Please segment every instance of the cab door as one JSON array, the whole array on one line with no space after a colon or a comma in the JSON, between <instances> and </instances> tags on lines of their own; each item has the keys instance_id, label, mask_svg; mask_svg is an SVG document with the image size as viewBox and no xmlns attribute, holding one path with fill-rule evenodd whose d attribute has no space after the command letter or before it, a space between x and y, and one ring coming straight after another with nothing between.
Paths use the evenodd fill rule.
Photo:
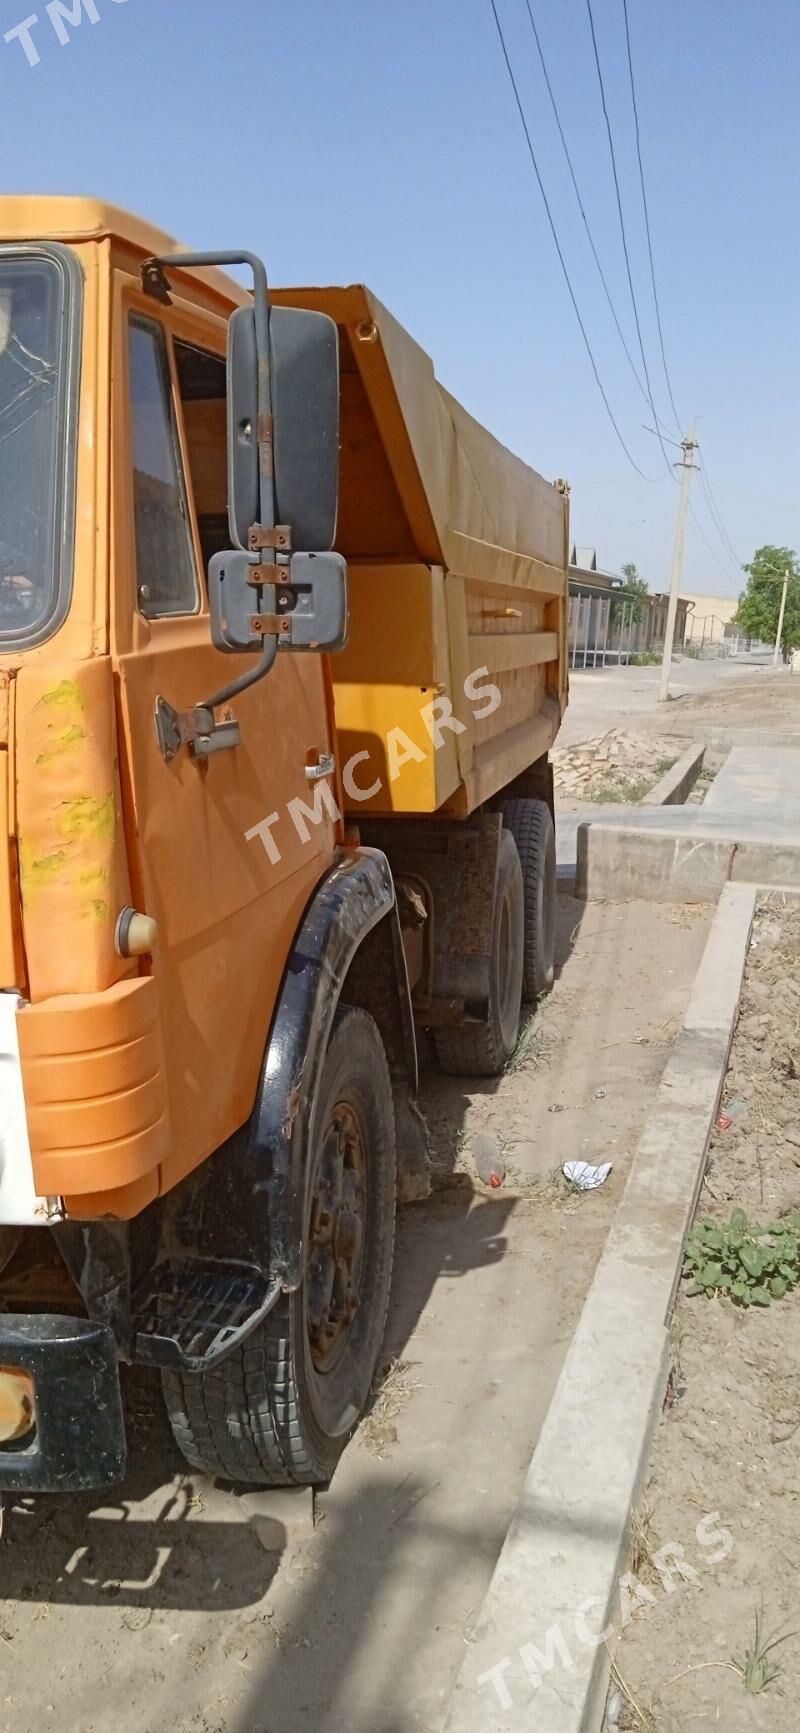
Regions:
<instances>
[{"instance_id":1,"label":"cab door","mask_svg":"<svg viewBox=\"0 0 800 1733\"><path fill-rule=\"evenodd\" d=\"M185 747L167 764L157 742L154 717L159 696L181 711L228 685L251 665L246 658L222 655L211 642L204 566L212 551L228 545L226 487L225 322L178 303L168 310L140 296L130 280L119 285L114 336L113 481L112 651L118 676L122 772L132 878L138 906L154 917L159 929L151 966L159 984L172 1128L172 1156L162 1175L162 1191L202 1160L247 1118L252 1106L275 1000L305 905L330 864L337 838L336 806L324 776L333 746L327 667L320 655L281 653L270 675L230 703L223 714L239 722L240 740L207 758L194 758Z\"/></svg>"}]
</instances>

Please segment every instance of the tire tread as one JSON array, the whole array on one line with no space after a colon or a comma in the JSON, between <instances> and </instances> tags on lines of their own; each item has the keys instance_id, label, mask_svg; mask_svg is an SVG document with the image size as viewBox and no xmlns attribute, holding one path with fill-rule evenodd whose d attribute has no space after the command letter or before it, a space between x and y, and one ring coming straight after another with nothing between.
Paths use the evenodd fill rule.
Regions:
<instances>
[{"instance_id":1,"label":"tire tread","mask_svg":"<svg viewBox=\"0 0 800 1733\"><path fill-rule=\"evenodd\" d=\"M537 882L542 878L548 895L548 850L552 848L551 836L553 825L549 807L543 800L513 796L502 803L503 824L513 835L519 854L522 868L525 923L523 992L526 1001L532 1003L552 987L553 979L552 959L546 959L542 954L543 936L540 931L537 897Z\"/></svg>"},{"instance_id":2,"label":"tire tread","mask_svg":"<svg viewBox=\"0 0 800 1733\"><path fill-rule=\"evenodd\" d=\"M216 1368L204 1373L162 1372L162 1389L169 1419L177 1445L191 1467L224 1480L263 1486L318 1484L329 1479L331 1470L316 1458L306 1430L291 1334L291 1296L285 1295L247 1341ZM391 1080L378 1028L366 1011L343 1005L337 1013L334 1029L345 1019L358 1018L371 1025L380 1045L375 1056L382 1066L384 1095L391 1103ZM392 1242L380 1335L382 1339L388 1307L394 1249Z\"/></svg>"}]
</instances>

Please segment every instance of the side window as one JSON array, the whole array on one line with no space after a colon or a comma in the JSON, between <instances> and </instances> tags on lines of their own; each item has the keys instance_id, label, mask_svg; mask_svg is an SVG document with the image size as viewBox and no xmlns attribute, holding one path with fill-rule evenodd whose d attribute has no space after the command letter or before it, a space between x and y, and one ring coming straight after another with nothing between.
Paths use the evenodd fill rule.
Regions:
<instances>
[{"instance_id":1,"label":"side window","mask_svg":"<svg viewBox=\"0 0 800 1733\"><path fill-rule=\"evenodd\" d=\"M211 556L230 547L227 507L227 372L225 359L185 342L175 340L174 347L187 455L204 566L207 570Z\"/></svg>"},{"instance_id":2,"label":"side window","mask_svg":"<svg viewBox=\"0 0 800 1733\"><path fill-rule=\"evenodd\" d=\"M160 327L142 319L131 319L129 337L131 411L133 456L134 506L138 599L141 612L150 618L196 612L198 605L198 587L177 435L172 407L170 378L165 335Z\"/></svg>"}]
</instances>

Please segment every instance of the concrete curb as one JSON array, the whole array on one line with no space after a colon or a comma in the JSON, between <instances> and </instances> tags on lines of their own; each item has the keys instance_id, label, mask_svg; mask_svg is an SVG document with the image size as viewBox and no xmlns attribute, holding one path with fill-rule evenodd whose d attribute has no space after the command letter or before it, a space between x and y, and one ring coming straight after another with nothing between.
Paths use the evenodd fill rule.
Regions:
<instances>
[{"instance_id":1,"label":"concrete curb","mask_svg":"<svg viewBox=\"0 0 800 1733\"><path fill-rule=\"evenodd\" d=\"M682 1028L671 1054L528 1471L526 1482L479 1616L474 1638L456 1681L442 1733L529 1733L534 1726L550 1733L598 1733L607 1689L610 1656L602 1639L590 1638L619 1616L618 1576L627 1568L629 1525L664 1396L669 1356L668 1323L680 1274L684 1237L693 1216L734 1028L757 891L751 886L727 886L722 893ZM583 1616L583 1638L576 1634L576 1615Z\"/></svg>"},{"instance_id":2,"label":"concrete curb","mask_svg":"<svg viewBox=\"0 0 800 1733\"><path fill-rule=\"evenodd\" d=\"M703 828L702 809L695 809L692 823L676 816L670 828L585 822L577 827L575 896L584 901L642 899L660 902L715 902L728 882L800 888L800 844L786 840L785 831L747 835L726 833L724 826Z\"/></svg>"},{"instance_id":3,"label":"concrete curb","mask_svg":"<svg viewBox=\"0 0 800 1733\"><path fill-rule=\"evenodd\" d=\"M703 733L707 750L718 752L727 752L739 746L767 749L797 748L800 744L800 732L787 730L783 731L771 729L765 726L749 726L717 727L703 723Z\"/></svg>"},{"instance_id":4,"label":"concrete curb","mask_svg":"<svg viewBox=\"0 0 800 1733\"><path fill-rule=\"evenodd\" d=\"M641 805L646 806L662 806L682 804L693 787L701 771L705 755L706 747L704 742L695 742L684 752L643 798Z\"/></svg>"}]
</instances>

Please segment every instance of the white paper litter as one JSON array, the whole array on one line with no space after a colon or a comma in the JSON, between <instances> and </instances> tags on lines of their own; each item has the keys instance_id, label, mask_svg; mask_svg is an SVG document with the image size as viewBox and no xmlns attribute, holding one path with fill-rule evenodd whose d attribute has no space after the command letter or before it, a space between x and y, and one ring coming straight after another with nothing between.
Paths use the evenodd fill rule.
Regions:
<instances>
[{"instance_id":1,"label":"white paper litter","mask_svg":"<svg viewBox=\"0 0 800 1733\"><path fill-rule=\"evenodd\" d=\"M609 1162L595 1166L579 1160L565 1162L562 1167L563 1175L578 1189L584 1191L595 1189L603 1185L611 1173L613 1164Z\"/></svg>"}]
</instances>

